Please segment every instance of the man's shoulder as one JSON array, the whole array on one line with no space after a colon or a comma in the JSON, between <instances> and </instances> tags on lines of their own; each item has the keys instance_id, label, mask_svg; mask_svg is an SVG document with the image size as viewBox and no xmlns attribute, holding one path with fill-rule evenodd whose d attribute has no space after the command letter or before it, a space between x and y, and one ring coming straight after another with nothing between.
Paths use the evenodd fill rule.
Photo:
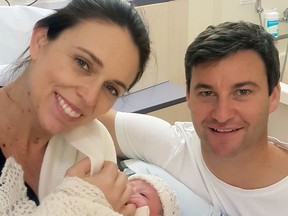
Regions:
<instances>
[{"instance_id":1,"label":"man's shoulder","mask_svg":"<svg viewBox=\"0 0 288 216\"><path fill-rule=\"evenodd\" d=\"M288 150L288 142L285 142L278 139L274 137L268 137L268 141L272 143L277 146L286 150Z\"/></svg>"},{"instance_id":2,"label":"man's shoulder","mask_svg":"<svg viewBox=\"0 0 288 216\"><path fill-rule=\"evenodd\" d=\"M190 140L192 137L193 141L193 142L200 141L198 136L196 132L192 122L175 122L174 126L177 131L177 132L182 134L182 137L183 135L185 139L189 138Z\"/></svg>"}]
</instances>

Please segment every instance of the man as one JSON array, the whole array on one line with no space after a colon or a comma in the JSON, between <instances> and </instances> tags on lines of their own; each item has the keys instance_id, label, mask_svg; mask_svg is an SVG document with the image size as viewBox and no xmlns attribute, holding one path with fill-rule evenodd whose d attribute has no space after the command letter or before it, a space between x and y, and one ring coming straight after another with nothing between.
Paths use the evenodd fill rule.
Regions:
<instances>
[{"instance_id":1,"label":"man","mask_svg":"<svg viewBox=\"0 0 288 216\"><path fill-rule=\"evenodd\" d=\"M185 184L198 195L213 205L226 215L262 215L287 215L288 207L286 203L288 199L288 145L280 142L274 138L268 138L267 125L269 114L277 108L280 96L278 52L274 44L275 39L261 27L252 23L240 22L228 22L215 26L210 26L197 37L188 47L185 58L185 66L187 93L187 102L190 110L193 123L177 122L172 126L162 120L150 116L137 114L130 114L111 111L101 119L109 129L113 136L116 144L118 154L123 157L136 158L154 163L162 167Z\"/></svg>"}]
</instances>

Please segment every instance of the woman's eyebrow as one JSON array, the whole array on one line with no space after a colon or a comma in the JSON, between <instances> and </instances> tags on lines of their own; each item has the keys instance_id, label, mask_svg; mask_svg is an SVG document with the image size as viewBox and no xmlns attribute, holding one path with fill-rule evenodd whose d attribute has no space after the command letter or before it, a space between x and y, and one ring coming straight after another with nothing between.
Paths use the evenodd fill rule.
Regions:
<instances>
[{"instance_id":1,"label":"woman's eyebrow","mask_svg":"<svg viewBox=\"0 0 288 216\"><path fill-rule=\"evenodd\" d=\"M80 51L84 52L90 56L96 64L97 64L101 67L105 66L104 65L102 61L96 56L93 53L86 49L82 47L74 47L77 49L82 50ZM124 91L127 91L128 90L128 86L122 82L118 80L113 80L113 81L124 89Z\"/></svg>"},{"instance_id":2,"label":"woman's eyebrow","mask_svg":"<svg viewBox=\"0 0 288 216\"><path fill-rule=\"evenodd\" d=\"M124 89L124 91L128 91L128 86L127 86L122 82L118 80L115 80L113 81Z\"/></svg>"},{"instance_id":3,"label":"woman's eyebrow","mask_svg":"<svg viewBox=\"0 0 288 216\"><path fill-rule=\"evenodd\" d=\"M101 67L105 66L104 65L102 61L96 56L91 52L88 50L82 47L74 47L82 51L83 52L84 52L90 56L96 64L97 64Z\"/></svg>"}]
</instances>

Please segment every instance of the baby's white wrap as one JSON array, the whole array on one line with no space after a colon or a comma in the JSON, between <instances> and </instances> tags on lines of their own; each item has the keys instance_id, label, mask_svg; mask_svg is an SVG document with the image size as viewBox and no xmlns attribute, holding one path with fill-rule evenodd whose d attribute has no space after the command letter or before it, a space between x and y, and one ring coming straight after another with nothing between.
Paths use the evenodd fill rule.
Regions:
<instances>
[{"instance_id":1,"label":"baby's white wrap","mask_svg":"<svg viewBox=\"0 0 288 216\"><path fill-rule=\"evenodd\" d=\"M91 174L100 170L105 159L116 163L116 154L112 138L106 128L98 121L95 120L85 125L77 128L67 133L53 137L50 141L45 153L40 176L39 191L39 198L40 200L54 189L58 185L61 183L64 177L66 170L85 156L89 156L91 163Z\"/></svg>"}]
</instances>

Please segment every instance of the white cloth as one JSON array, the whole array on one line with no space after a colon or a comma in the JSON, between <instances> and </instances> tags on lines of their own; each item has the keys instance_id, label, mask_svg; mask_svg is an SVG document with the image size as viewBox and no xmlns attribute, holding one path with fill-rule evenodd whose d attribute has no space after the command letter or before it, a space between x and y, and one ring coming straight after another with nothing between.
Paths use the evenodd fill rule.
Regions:
<instances>
[{"instance_id":1,"label":"white cloth","mask_svg":"<svg viewBox=\"0 0 288 216\"><path fill-rule=\"evenodd\" d=\"M151 116L147 116L135 114L127 114L118 112L115 121L117 139L121 149L125 155L131 158L138 158L155 164L165 169L199 196L211 204L225 215L239 216L272 215L287 215L288 209L287 201L288 199L288 176L277 183L265 188L250 190L246 190L231 186L220 180L209 171L204 162L201 154L200 141L195 131L191 122L176 122L172 127L169 123ZM270 141L287 149L288 143L282 143L275 139L270 138ZM198 208L192 202L190 208Z\"/></svg>"},{"instance_id":2,"label":"white cloth","mask_svg":"<svg viewBox=\"0 0 288 216\"><path fill-rule=\"evenodd\" d=\"M134 216L149 216L150 215L150 211L148 206L145 206L137 208L135 213Z\"/></svg>"},{"instance_id":3,"label":"white cloth","mask_svg":"<svg viewBox=\"0 0 288 216\"><path fill-rule=\"evenodd\" d=\"M64 177L66 170L86 155L91 159L91 172L99 171L103 164L104 160L112 161L116 163L116 154L113 141L107 129L97 119L87 124L79 127L67 133L55 136L49 141L42 164L38 192L39 201L48 194L55 189L55 187L61 183Z\"/></svg>"}]
</instances>

